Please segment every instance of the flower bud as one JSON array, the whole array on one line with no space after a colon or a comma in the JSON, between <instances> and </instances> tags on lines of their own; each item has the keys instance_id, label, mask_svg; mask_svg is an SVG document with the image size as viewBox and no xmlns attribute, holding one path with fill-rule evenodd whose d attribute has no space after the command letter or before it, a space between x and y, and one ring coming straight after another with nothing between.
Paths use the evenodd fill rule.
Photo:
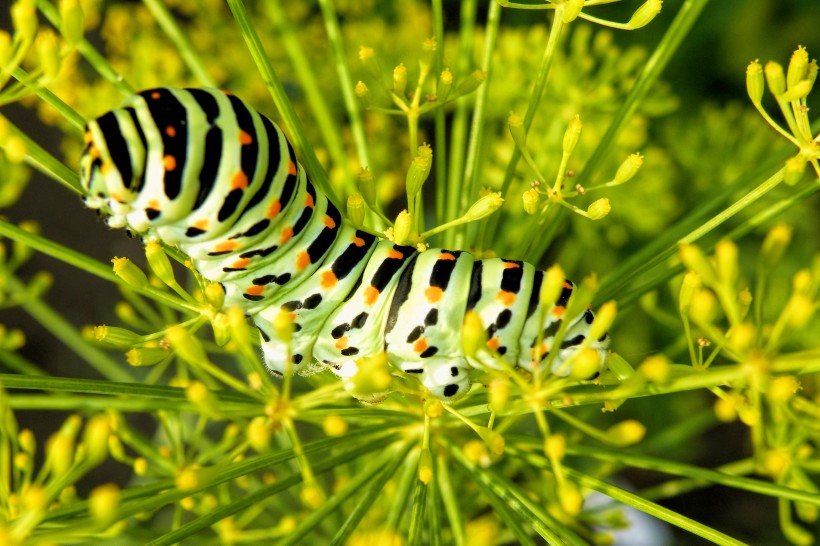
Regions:
<instances>
[{"instance_id":1,"label":"flower bud","mask_svg":"<svg viewBox=\"0 0 820 546\"><path fill-rule=\"evenodd\" d=\"M36 47L39 59L41 69L43 70L44 78L48 81L52 81L56 79L60 70L61 62L59 41L57 35L50 29L46 29L41 31L36 40Z\"/></svg>"},{"instance_id":2,"label":"flower bud","mask_svg":"<svg viewBox=\"0 0 820 546\"><path fill-rule=\"evenodd\" d=\"M127 258L115 258L111 260L113 266L113 270L116 275L122 279L129 285L138 289L145 288L148 284L148 279L145 273L137 266Z\"/></svg>"},{"instance_id":3,"label":"flower bud","mask_svg":"<svg viewBox=\"0 0 820 546\"><path fill-rule=\"evenodd\" d=\"M646 358L639 367L639 371L643 374L646 379L652 382L662 383L667 380L671 372L671 363L665 355L661 354L656 354Z\"/></svg>"},{"instance_id":4,"label":"flower bud","mask_svg":"<svg viewBox=\"0 0 820 546\"><path fill-rule=\"evenodd\" d=\"M500 413L504 411L510 394L510 382L508 378L504 377L491 380L488 387L489 393L489 405L493 412Z\"/></svg>"},{"instance_id":5,"label":"flower bud","mask_svg":"<svg viewBox=\"0 0 820 546\"><path fill-rule=\"evenodd\" d=\"M760 257L760 264L767 269L772 269L781 259L786 249L790 242L792 234L792 228L784 224L777 224L770 229L763 242Z\"/></svg>"},{"instance_id":6,"label":"flower bud","mask_svg":"<svg viewBox=\"0 0 820 546\"><path fill-rule=\"evenodd\" d=\"M145 253L148 264L155 275L164 283L169 286L176 286L177 284L169 258L158 241L153 240L147 242L145 246Z\"/></svg>"},{"instance_id":7,"label":"flower bud","mask_svg":"<svg viewBox=\"0 0 820 546\"><path fill-rule=\"evenodd\" d=\"M780 100L786 102L797 101L806 97L812 89L813 83L807 80L801 80L791 87L783 94L780 96Z\"/></svg>"},{"instance_id":8,"label":"flower bud","mask_svg":"<svg viewBox=\"0 0 820 546\"><path fill-rule=\"evenodd\" d=\"M553 306L559 298L564 287L566 277L563 271L559 265L555 264L546 270L540 289L539 296L539 303L543 308L547 309Z\"/></svg>"},{"instance_id":9,"label":"flower bud","mask_svg":"<svg viewBox=\"0 0 820 546\"><path fill-rule=\"evenodd\" d=\"M461 346L464 353L468 358L476 358L477 352L485 346L487 340L481 318L477 312L470 310L465 313L464 320L462 327Z\"/></svg>"},{"instance_id":10,"label":"flower bud","mask_svg":"<svg viewBox=\"0 0 820 546\"><path fill-rule=\"evenodd\" d=\"M486 73L481 70L476 70L460 82L456 90L456 95L461 96L466 95L474 91L483 83L486 78Z\"/></svg>"},{"instance_id":11,"label":"flower bud","mask_svg":"<svg viewBox=\"0 0 820 546\"><path fill-rule=\"evenodd\" d=\"M631 446L639 442L644 438L646 431L646 427L639 421L632 419L628 419L614 425L607 430L606 434L612 443L621 447Z\"/></svg>"},{"instance_id":12,"label":"flower bud","mask_svg":"<svg viewBox=\"0 0 820 546\"><path fill-rule=\"evenodd\" d=\"M22 163L25 159L28 151L25 141L16 135L9 135L0 143L5 152L6 158L12 163Z\"/></svg>"},{"instance_id":13,"label":"flower bud","mask_svg":"<svg viewBox=\"0 0 820 546\"><path fill-rule=\"evenodd\" d=\"M413 219L406 209L400 212L395 220L393 232L393 240L395 243L400 245L405 243L410 236L413 224Z\"/></svg>"},{"instance_id":14,"label":"flower bud","mask_svg":"<svg viewBox=\"0 0 820 546\"><path fill-rule=\"evenodd\" d=\"M601 355L598 351L590 347L586 347L581 350L574 353L571 358L571 364L570 377L574 379L586 380L592 377L601 370ZM598 339L590 336L591 339Z\"/></svg>"},{"instance_id":15,"label":"flower bud","mask_svg":"<svg viewBox=\"0 0 820 546\"><path fill-rule=\"evenodd\" d=\"M568 156L572 154L579 140L583 125L578 114L571 119L565 132L563 139L562 150L564 155Z\"/></svg>"},{"instance_id":16,"label":"flower bud","mask_svg":"<svg viewBox=\"0 0 820 546\"><path fill-rule=\"evenodd\" d=\"M108 438L111 431L108 417L104 415L96 415L87 422L84 432L83 439L83 445L85 449L86 462L95 466L101 463L107 457L108 451Z\"/></svg>"},{"instance_id":17,"label":"flower bud","mask_svg":"<svg viewBox=\"0 0 820 546\"><path fill-rule=\"evenodd\" d=\"M519 115L514 112L510 112L507 122L513 140L518 147L525 150L526 144L526 137L523 126L523 120Z\"/></svg>"},{"instance_id":18,"label":"flower bud","mask_svg":"<svg viewBox=\"0 0 820 546\"><path fill-rule=\"evenodd\" d=\"M157 364L165 360L170 355L170 351L157 347L153 347L151 348L133 348L125 353L127 363L132 366L149 366Z\"/></svg>"},{"instance_id":19,"label":"flower bud","mask_svg":"<svg viewBox=\"0 0 820 546\"><path fill-rule=\"evenodd\" d=\"M371 208L375 208L376 202L376 192L373 174L366 166L359 171L357 183L359 190L366 204Z\"/></svg>"},{"instance_id":20,"label":"flower bud","mask_svg":"<svg viewBox=\"0 0 820 546\"><path fill-rule=\"evenodd\" d=\"M577 515L583 507L583 497L578 488L573 482L565 481L558 486L558 496L561 509L567 514L571 516Z\"/></svg>"},{"instance_id":21,"label":"flower bud","mask_svg":"<svg viewBox=\"0 0 820 546\"><path fill-rule=\"evenodd\" d=\"M364 82L360 81L355 85L354 91L356 95L365 109L369 109L372 105L372 99L369 90L367 86Z\"/></svg>"},{"instance_id":22,"label":"flower bud","mask_svg":"<svg viewBox=\"0 0 820 546\"><path fill-rule=\"evenodd\" d=\"M367 73L375 79L380 80L382 76L382 71L377 59L373 48L361 46L359 50L359 57Z\"/></svg>"},{"instance_id":23,"label":"flower bud","mask_svg":"<svg viewBox=\"0 0 820 546\"><path fill-rule=\"evenodd\" d=\"M97 341L120 347L130 347L141 341L141 336L131 331L124 328L102 325L93 328L94 335Z\"/></svg>"},{"instance_id":24,"label":"flower bud","mask_svg":"<svg viewBox=\"0 0 820 546\"><path fill-rule=\"evenodd\" d=\"M36 451L36 438L33 433L30 429L24 429L19 432L18 437L18 442L22 450L30 455L34 455Z\"/></svg>"},{"instance_id":25,"label":"flower bud","mask_svg":"<svg viewBox=\"0 0 820 546\"><path fill-rule=\"evenodd\" d=\"M746 75L746 82L747 92L753 104L756 106L760 105L763 96L764 84L763 69L758 60L754 60L747 66Z\"/></svg>"},{"instance_id":26,"label":"flower bud","mask_svg":"<svg viewBox=\"0 0 820 546\"><path fill-rule=\"evenodd\" d=\"M119 487L112 483L97 486L91 493L89 497L89 511L92 517L100 523L108 524L114 521L120 504L121 495Z\"/></svg>"},{"instance_id":27,"label":"flower bud","mask_svg":"<svg viewBox=\"0 0 820 546\"><path fill-rule=\"evenodd\" d=\"M592 220L599 220L603 218L608 215L611 210L611 206L607 198L600 198L588 206L587 213L588 217Z\"/></svg>"},{"instance_id":28,"label":"flower bud","mask_svg":"<svg viewBox=\"0 0 820 546\"><path fill-rule=\"evenodd\" d=\"M808 70L809 58L806 50L803 46L799 46L793 53L788 66L786 79L788 89L791 89L807 77Z\"/></svg>"},{"instance_id":29,"label":"flower bud","mask_svg":"<svg viewBox=\"0 0 820 546\"><path fill-rule=\"evenodd\" d=\"M348 423L341 417L337 415L328 415L322 422L322 428L326 435L330 437L341 437L348 431Z\"/></svg>"},{"instance_id":30,"label":"flower bud","mask_svg":"<svg viewBox=\"0 0 820 546\"><path fill-rule=\"evenodd\" d=\"M648 0L637 9L627 24L628 28L631 30L639 29L651 22L659 13L662 7L662 0Z\"/></svg>"},{"instance_id":31,"label":"flower bud","mask_svg":"<svg viewBox=\"0 0 820 546\"><path fill-rule=\"evenodd\" d=\"M774 61L769 61L765 66L764 71L768 86L773 95L778 98L786 91L786 81L782 66Z\"/></svg>"},{"instance_id":32,"label":"flower bud","mask_svg":"<svg viewBox=\"0 0 820 546\"><path fill-rule=\"evenodd\" d=\"M6 31L0 29L0 70L4 69L8 71L11 67L6 66L11 62L14 51L12 44L12 36ZM0 130L0 141L6 136Z\"/></svg>"},{"instance_id":33,"label":"flower bud","mask_svg":"<svg viewBox=\"0 0 820 546\"><path fill-rule=\"evenodd\" d=\"M698 289L693 295L689 312L690 317L697 323L704 324L710 324L714 318L716 310L716 299L713 293L707 289Z\"/></svg>"},{"instance_id":34,"label":"flower bud","mask_svg":"<svg viewBox=\"0 0 820 546\"><path fill-rule=\"evenodd\" d=\"M30 43L33 39L37 30L38 22L35 4L35 0L18 0L11 8L10 12L15 33L15 38L20 40L24 43Z\"/></svg>"},{"instance_id":35,"label":"flower bud","mask_svg":"<svg viewBox=\"0 0 820 546\"><path fill-rule=\"evenodd\" d=\"M84 16L82 7L79 0L60 0L59 9L61 21L61 31L67 43L73 47L83 38L84 28Z\"/></svg>"},{"instance_id":36,"label":"flower bud","mask_svg":"<svg viewBox=\"0 0 820 546\"><path fill-rule=\"evenodd\" d=\"M779 403L786 403L794 396L801 387L799 381L793 376L781 376L771 380L768 390L770 402Z\"/></svg>"},{"instance_id":37,"label":"flower bud","mask_svg":"<svg viewBox=\"0 0 820 546\"><path fill-rule=\"evenodd\" d=\"M523 204L524 209L527 214L532 215L536 214L538 210L540 202L540 195L535 188L531 188L522 194Z\"/></svg>"},{"instance_id":38,"label":"flower bud","mask_svg":"<svg viewBox=\"0 0 820 546\"><path fill-rule=\"evenodd\" d=\"M419 61L419 65L422 76L426 75L429 71L433 61L433 57L437 47L437 45L435 37L426 38L422 43L422 49Z\"/></svg>"},{"instance_id":39,"label":"flower bud","mask_svg":"<svg viewBox=\"0 0 820 546\"><path fill-rule=\"evenodd\" d=\"M721 282L728 286L733 285L739 275L738 262L738 250L736 245L729 240L723 239L716 244L715 249L716 272Z\"/></svg>"},{"instance_id":40,"label":"flower bud","mask_svg":"<svg viewBox=\"0 0 820 546\"><path fill-rule=\"evenodd\" d=\"M272 325L277 339L281 340L281 343L290 344L295 330L293 313L284 309L281 309L272 320Z\"/></svg>"},{"instance_id":41,"label":"flower bud","mask_svg":"<svg viewBox=\"0 0 820 546\"><path fill-rule=\"evenodd\" d=\"M214 340L217 346L224 347L231 339L230 330L231 324L230 319L226 313L218 312L210 320L211 325L214 335Z\"/></svg>"},{"instance_id":42,"label":"flower bud","mask_svg":"<svg viewBox=\"0 0 820 546\"><path fill-rule=\"evenodd\" d=\"M247 436L249 443L253 449L260 453L262 453L268 450L272 434L271 433L271 428L268 423L266 417L258 416L251 420L247 430Z\"/></svg>"},{"instance_id":43,"label":"flower bud","mask_svg":"<svg viewBox=\"0 0 820 546\"><path fill-rule=\"evenodd\" d=\"M482 219L490 215L500 208L504 201L499 192L489 192L488 194L483 196L470 207L464 217L465 221L474 221Z\"/></svg>"},{"instance_id":44,"label":"flower bud","mask_svg":"<svg viewBox=\"0 0 820 546\"><path fill-rule=\"evenodd\" d=\"M208 362L207 354L198 339L194 336L184 327L180 325L170 326L166 331L166 337L178 356L188 363L196 366L203 362Z\"/></svg>"},{"instance_id":45,"label":"flower bud","mask_svg":"<svg viewBox=\"0 0 820 546\"><path fill-rule=\"evenodd\" d=\"M428 485L432 479L433 475L433 466L432 455L429 447L424 447L421 451L418 464L418 478L424 485Z\"/></svg>"},{"instance_id":46,"label":"flower bud","mask_svg":"<svg viewBox=\"0 0 820 546\"><path fill-rule=\"evenodd\" d=\"M550 460L555 462L563 460L566 453L566 444L567 446L566 437L562 434L558 433L549 435L545 440L543 445L544 453Z\"/></svg>"},{"instance_id":47,"label":"flower bud","mask_svg":"<svg viewBox=\"0 0 820 546\"><path fill-rule=\"evenodd\" d=\"M697 246L686 243L681 245L678 254L681 261L689 270L699 275L705 284L709 286L713 286L717 284L717 277L714 268L707 258Z\"/></svg>"},{"instance_id":48,"label":"flower bud","mask_svg":"<svg viewBox=\"0 0 820 546\"><path fill-rule=\"evenodd\" d=\"M785 184L792 186L796 185L802 178L805 172L807 161L799 154L786 160L784 170L784 176L783 180Z\"/></svg>"},{"instance_id":49,"label":"flower bud","mask_svg":"<svg viewBox=\"0 0 820 546\"><path fill-rule=\"evenodd\" d=\"M639 153L635 153L628 156L626 160L620 165L613 180L613 185L619 185L624 183L634 177L643 164L643 158Z\"/></svg>"},{"instance_id":50,"label":"flower bud","mask_svg":"<svg viewBox=\"0 0 820 546\"><path fill-rule=\"evenodd\" d=\"M175 479L175 484L176 488L183 492L194 490L201 485L201 477L197 471L191 468L185 468L180 470Z\"/></svg>"},{"instance_id":51,"label":"flower bud","mask_svg":"<svg viewBox=\"0 0 820 546\"><path fill-rule=\"evenodd\" d=\"M347 216L353 225L358 227L364 225L365 213L365 206L363 196L359 193L354 193L347 198Z\"/></svg>"},{"instance_id":52,"label":"flower bud","mask_svg":"<svg viewBox=\"0 0 820 546\"><path fill-rule=\"evenodd\" d=\"M432 164L432 151L429 145L425 144L418 147L418 155L414 157L406 176L406 191L409 199L414 198L418 193L429 175Z\"/></svg>"},{"instance_id":53,"label":"flower bud","mask_svg":"<svg viewBox=\"0 0 820 546\"><path fill-rule=\"evenodd\" d=\"M449 69L445 68L440 75L436 92L438 101L442 103L446 101L452 88L453 80L453 76Z\"/></svg>"},{"instance_id":54,"label":"flower bud","mask_svg":"<svg viewBox=\"0 0 820 546\"><path fill-rule=\"evenodd\" d=\"M217 398L214 394L205 384L200 381L192 381L185 389L186 398L201 410L203 414L211 417L218 418L221 414L219 407L219 402Z\"/></svg>"},{"instance_id":55,"label":"flower bud","mask_svg":"<svg viewBox=\"0 0 820 546\"><path fill-rule=\"evenodd\" d=\"M360 358L356 362L358 368L351 381L353 394L358 398L367 399L377 396L383 395L390 385L393 378L390 372L389 365L386 353L382 352L372 356Z\"/></svg>"},{"instance_id":56,"label":"flower bud","mask_svg":"<svg viewBox=\"0 0 820 546\"><path fill-rule=\"evenodd\" d=\"M407 70L405 66L401 63L393 69L393 92L403 98L406 88L407 80Z\"/></svg>"},{"instance_id":57,"label":"flower bud","mask_svg":"<svg viewBox=\"0 0 820 546\"><path fill-rule=\"evenodd\" d=\"M503 454L505 446L505 441L502 435L496 431L488 428L478 427L476 431L486 444L490 451L490 455L495 458L499 457Z\"/></svg>"},{"instance_id":58,"label":"flower bud","mask_svg":"<svg viewBox=\"0 0 820 546\"><path fill-rule=\"evenodd\" d=\"M598 339L608 332L614 320L617 313L617 303L613 300L609 300L601 305L597 312L594 320L588 332L588 337L594 340Z\"/></svg>"},{"instance_id":59,"label":"flower bud","mask_svg":"<svg viewBox=\"0 0 820 546\"><path fill-rule=\"evenodd\" d=\"M299 496L301 501L305 507L315 510L321 507L325 501L325 496L321 488L313 482L305 485L300 492Z\"/></svg>"}]
</instances>

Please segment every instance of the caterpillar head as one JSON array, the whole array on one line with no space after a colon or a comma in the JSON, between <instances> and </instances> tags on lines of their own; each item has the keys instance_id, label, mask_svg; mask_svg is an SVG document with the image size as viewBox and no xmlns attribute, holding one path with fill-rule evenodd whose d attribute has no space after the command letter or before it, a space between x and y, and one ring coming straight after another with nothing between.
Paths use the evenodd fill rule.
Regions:
<instances>
[{"instance_id":1,"label":"caterpillar head","mask_svg":"<svg viewBox=\"0 0 820 546\"><path fill-rule=\"evenodd\" d=\"M84 200L88 207L101 210L109 215L108 222L112 227L124 227L127 223L125 217L131 210L131 205L139 191L139 178L143 170L145 151L139 142L135 145L128 137L128 130L123 122L133 123L122 109L111 111L88 123L85 128L85 141L86 145L80 160L80 180L86 195Z\"/></svg>"}]
</instances>

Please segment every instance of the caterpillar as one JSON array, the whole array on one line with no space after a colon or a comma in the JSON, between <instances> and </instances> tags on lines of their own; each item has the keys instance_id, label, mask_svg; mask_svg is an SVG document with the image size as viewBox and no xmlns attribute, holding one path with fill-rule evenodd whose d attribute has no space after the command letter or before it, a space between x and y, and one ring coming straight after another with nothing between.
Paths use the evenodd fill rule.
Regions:
<instances>
[{"instance_id":1,"label":"caterpillar","mask_svg":"<svg viewBox=\"0 0 820 546\"><path fill-rule=\"evenodd\" d=\"M471 386L471 370L503 369L497 358L529 371L534 370L533 354L543 359L554 349L553 372L583 344L598 351L603 362L609 342L608 335L586 341L594 317L590 309L575 318L563 316L574 285L567 280L557 301L543 314L538 300L544 272L521 260L475 259L469 252L431 248L423 252L375 236L352 225L310 181L281 129L233 95L219 90L155 88L130 96L123 105L87 123L80 172L87 207L103 210L111 227L126 227L144 236L154 237L185 252L203 278L224 285L226 305L240 305L260 331L263 356L269 370L283 374L289 355L293 371L304 376L328 368L342 378L351 378L357 369L356 359L386 351L390 365L417 377L436 398L453 401L465 395ZM460 344L463 320L468 309L477 312L486 328L488 350L467 358ZM288 344L277 337L271 322L283 310L292 313L295 332ZM559 348L550 346L563 320L571 320Z\"/></svg>"}]
</instances>

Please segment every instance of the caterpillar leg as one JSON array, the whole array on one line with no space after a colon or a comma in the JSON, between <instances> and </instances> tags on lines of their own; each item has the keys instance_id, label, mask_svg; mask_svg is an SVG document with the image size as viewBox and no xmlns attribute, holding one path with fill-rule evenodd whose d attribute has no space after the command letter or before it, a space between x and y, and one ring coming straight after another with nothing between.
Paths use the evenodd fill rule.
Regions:
<instances>
[{"instance_id":1,"label":"caterpillar leg","mask_svg":"<svg viewBox=\"0 0 820 546\"><path fill-rule=\"evenodd\" d=\"M436 398L450 402L460 399L468 392L472 383L469 377L469 365L464 357L433 357L422 362L416 361L402 363L400 367L406 373L415 375L420 381Z\"/></svg>"}]
</instances>

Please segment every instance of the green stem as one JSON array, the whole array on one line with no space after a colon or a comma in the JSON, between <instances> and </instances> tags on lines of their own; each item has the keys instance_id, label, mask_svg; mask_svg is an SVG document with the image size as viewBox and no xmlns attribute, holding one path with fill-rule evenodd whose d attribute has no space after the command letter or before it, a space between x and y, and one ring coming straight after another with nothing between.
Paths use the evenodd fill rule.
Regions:
<instances>
[{"instance_id":1,"label":"green stem","mask_svg":"<svg viewBox=\"0 0 820 546\"><path fill-rule=\"evenodd\" d=\"M334 166L343 172L344 189L346 193L351 194L357 191L355 178L351 172L347 156L344 150L340 136L341 132L329 108L323 92L323 87L317 79L310 62L294 31L296 27L288 22L280 1L276 0L264 3L263 5L274 26L275 34L279 37L286 52L290 59L318 128L327 147Z\"/></svg>"},{"instance_id":2,"label":"green stem","mask_svg":"<svg viewBox=\"0 0 820 546\"><path fill-rule=\"evenodd\" d=\"M216 87L216 84L209 74L206 67L186 36L180 28L174 17L163 3L158 0L142 0L152 14L160 27L165 33L171 41L188 67L201 84L207 87Z\"/></svg>"},{"instance_id":3,"label":"green stem","mask_svg":"<svg viewBox=\"0 0 820 546\"><path fill-rule=\"evenodd\" d=\"M564 4L558 4L555 9L548 39L541 61L532 94L530 95L525 115L523 121L523 129L525 136L531 127L545 90L552 62L555 56L564 26L563 18ZM502 195L506 200L513 179L518 162L522 154L520 149L516 146L506 168L501 188ZM485 240L482 244L483 247L495 239L499 221L500 215L495 215L487 220L487 229L485 233Z\"/></svg>"},{"instance_id":4,"label":"green stem","mask_svg":"<svg viewBox=\"0 0 820 546\"><path fill-rule=\"evenodd\" d=\"M449 173L446 181L447 193L444 218L455 218L460 216L459 209L460 197L463 191L463 168L467 134L468 113L470 98L466 96L457 98L455 113L452 121L449 160ZM469 72L473 48L472 44L474 36L477 5L476 0L465 0L461 2L460 19L459 46L457 61L457 77L463 77ZM443 246L447 248L455 248L456 232L446 232L444 239ZM446 183L442 180L436 183Z\"/></svg>"},{"instance_id":5,"label":"green stem","mask_svg":"<svg viewBox=\"0 0 820 546\"><path fill-rule=\"evenodd\" d=\"M367 168L374 169L369 155L362 118L358 102L354 94L354 86L348 69L346 56L337 17L332 2L328 0L318 0L322 12L328 39L332 48L337 72L346 110L349 118L351 131L353 135L360 165Z\"/></svg>"},{"instance_id":6,"label":"green stem","mask_svg":"<svg viewBox=\"0 0 820 546\"><path fill-rule=\"evenodd\" d=\"M320 164L313 148L309 142L303 127L287 95L281 82L271 64L258 35L253 27L250 17L242 0L226 0L245 40L252 57L291 137L293 143L311 179L337 207L341 204L334 190L330 185L327 175Z\"/></svg>"},{"instance_id":7,"label":"green stem","mask_svg":"<svg viewBox=\"0 0 820 546\"><path fill-rule=\"evenodd\" d=\"M625 101L617 113L592 155L586 163L576 182L582 186L590 185L592 178L602 166L605 158L614 147L615 140L621 131L632 118L634 113L663 71L688 34L692 26L710 0L686 0L659 44L646 62L644 68L636 80Z\"/></svg>"},{"instance_id":8,"label":"green stem","mask_svg":"<svg viewBox=\"0 0 820 546\"><path fill-rule=\"evenodd\" d=\"M29 247L100 278L128 288L147 297L151 298L179 311L199 313L198 308L184 302L163 290L149 286L138 288L129 285L114 273L112 267L79 252L61 245L47 238L26 231L0 218L0 235L24 244Z\"/></svg>"},{"instance_id":9,"label":"green stem","mask_svg":"<svg viewBox=\"0 0 820 546\"><path fill-rule=\"evenodd\" d=\"M445 219L446 195L446 185L447 153L445 115L443 107L439 107L434 110L434 175L436 186L435 212L431 224L436 225ZM433 31L437 46L434 59L434 76L439 76L444 68L444 28L442 0L432 0ZM437 85L439 80L435 79Z\"/></svg>"}]
</instances>

